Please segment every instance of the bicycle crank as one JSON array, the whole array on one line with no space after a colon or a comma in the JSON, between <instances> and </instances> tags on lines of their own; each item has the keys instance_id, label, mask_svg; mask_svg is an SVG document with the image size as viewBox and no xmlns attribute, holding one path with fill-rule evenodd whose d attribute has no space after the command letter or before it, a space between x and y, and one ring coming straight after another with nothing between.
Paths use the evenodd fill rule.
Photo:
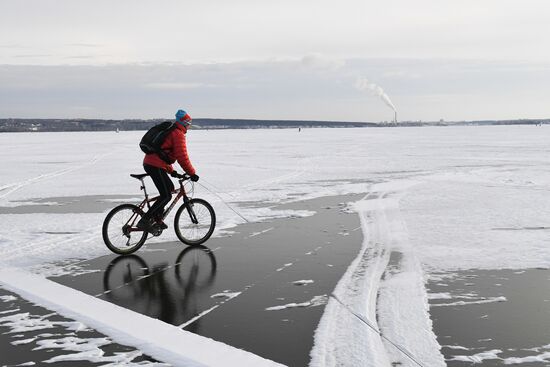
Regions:
<instances>
[{"instance_id":1,"label":"bicycle crank","mask_svg":"<svg viewBox=\"0 0 550 367\"><path fill-rule=\"evenodd\" d=\"M163 230L160 226L154 225L149 232L154 236L156 237L161 235L163 231Z\"/></svg>"}]
</instances>

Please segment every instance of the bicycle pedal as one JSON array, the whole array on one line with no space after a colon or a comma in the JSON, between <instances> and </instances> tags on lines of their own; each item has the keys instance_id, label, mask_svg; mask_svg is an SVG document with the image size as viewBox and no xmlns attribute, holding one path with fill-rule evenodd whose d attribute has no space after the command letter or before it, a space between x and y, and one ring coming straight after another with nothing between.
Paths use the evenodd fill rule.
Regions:
<instances>
[{"instance_id":1,"label":"bicycle pedal","mask_svg":"<svg viewBox=\"0 0 550 367\"><path fill-rule=\"evenodd\" d=\"M163 231L163 230L160 226L156 225L154 225L150 230L149 232L154 236L156 237L161 235Z\"/></svg>"}]
</instances>

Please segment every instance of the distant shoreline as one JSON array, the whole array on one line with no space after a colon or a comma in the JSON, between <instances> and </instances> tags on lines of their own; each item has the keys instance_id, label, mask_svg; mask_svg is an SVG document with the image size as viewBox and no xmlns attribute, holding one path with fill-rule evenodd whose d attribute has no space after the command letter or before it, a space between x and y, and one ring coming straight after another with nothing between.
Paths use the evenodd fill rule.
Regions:
<instances>
[{"instance_id":1,"label":"distant shoreline","mask_svg":"<svg viewBox=\"0 0 550 367\"><path fill-rule=\"evenodd\" d=\"M469 121L448 121L426 122L419 121L387 122L374 123L368 122L322 121L292 120L265 120L243 119L222 119L198 118L193 120L196 129L261 129L270 128L274 129L295 128L347 128L370 127L400 127L423 126L480 126L503 125L537 125L550 124L550 119L489 120ZM111 119L30 119L18 118L16 119L0 119L0 132L51 132L74 131L122 131L145 130L166 119L150 119L146 120L136 119L123 119L119 120Z\"/></svg>"}]
</instances>

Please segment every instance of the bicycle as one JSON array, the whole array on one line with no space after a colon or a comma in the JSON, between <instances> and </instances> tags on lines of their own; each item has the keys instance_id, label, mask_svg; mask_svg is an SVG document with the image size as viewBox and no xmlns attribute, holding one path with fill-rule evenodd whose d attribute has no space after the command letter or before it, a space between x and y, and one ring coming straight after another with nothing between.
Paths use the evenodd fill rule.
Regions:
<instances>
[{"instance_id":1,"label":"bicycle","mask_svg":"<svg viewBox=\"0 0 550 367\"><path fill-rule=\"evenodd\" d=\"M150 209L151 205L159 196L150 198L145 187L144 178L150 175L146 174L129 174L134 178L140 180L141 184L140 190L144 191L144 200L138 205L128 203L117 206L108 213L103 223L102 231L103 239L107 247L115 253L123 255L130 254L138 250L146 241L149 233L156 237L162 235L163 229L156 224L150 232L137 228L137 224L145 213L144 208ZM206 200L197 198L189 198L184 184L186 180L190 180L190 176L173 172L172 176L178 178L179 188L174 189L172 194L177 194L163 214L162 219L166 218L179 200L183 198L183 203L177 211L174 220L174 229L179 240L188 246L198 246L210 238L215 228L216 220L214 209ZM191 196L194 192L194 183L190 181L191 185L190 190Z\"/></svg>"}]
</instances>

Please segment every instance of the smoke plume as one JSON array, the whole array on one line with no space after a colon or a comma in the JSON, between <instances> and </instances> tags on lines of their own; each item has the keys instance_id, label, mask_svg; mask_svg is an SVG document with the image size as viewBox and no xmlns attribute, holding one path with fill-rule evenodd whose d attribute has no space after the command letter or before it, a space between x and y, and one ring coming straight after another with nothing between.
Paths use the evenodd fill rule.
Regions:
<instances>
[{"instance_id":1,"label":"smoke plume","mask_svg":"<svg viewBox=\"0 0 550 367\"><path fill-rule=\"evenodd\" d=\"M388 96L381 87L369 81L367 78L360 77L355 81L355 86L358 90L363 91L367 91L372 93L380 97L384 103L388 106L395 112L397 112L396 108Z\"/></svg>"}]
</instances>

